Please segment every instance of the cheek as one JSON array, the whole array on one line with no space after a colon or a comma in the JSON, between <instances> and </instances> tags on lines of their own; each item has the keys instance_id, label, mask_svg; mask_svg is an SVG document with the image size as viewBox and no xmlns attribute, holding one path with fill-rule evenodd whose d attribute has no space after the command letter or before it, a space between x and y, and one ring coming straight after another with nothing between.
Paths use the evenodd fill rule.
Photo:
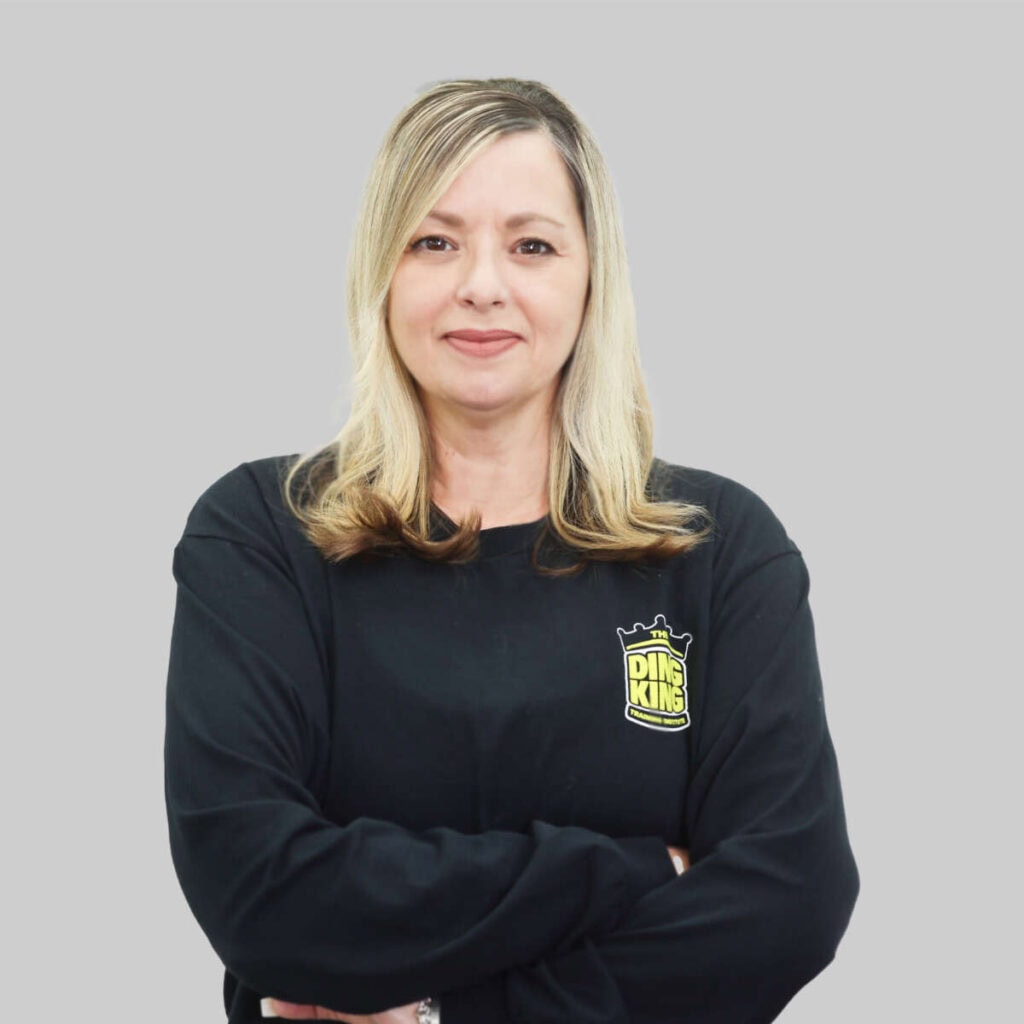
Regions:
<instances>
[{"instance_id":1,"label":"cheek","mask_svg":"<svg viewBox=\"0 0 1024 1024\"><path fill-rule=\"evenodd\" d=\"M396 274L388 300L388 322L390 335L399 359L417 381L429 374L431 362L433 336L440 321L438 296L436 287L425 287L423 280L416 280L414 275L407 275L400 280Z\"/></svg>"},{"instance_id":2,"label":"cheek","mask_svg":"<svg viewBox=\"0 0 1024 1024\"><path fill-rule=\"evenodd\" d=\"M584 294L577 294L576 282L566 281L561 285L523 296L521 308L526 310L535 330L557 347L571 344L578 332L584 307Z\"/></svg>"},{"instance_id":3,"label":"cheek","mask_svg":"<svg viewBox=\"0 0 1024 1024\"><path fill-rule=\"evenodd\" d=\"M542 280L538 278L528 278L511 284L509 294L511 301L531 319L536 325L548 327L564 320L575 304L571 298L574 293L572 282L553 276Z\"/></svg>"},{"instance_id":4,"label":"cheek","mask_svg":"<svg viewBox=\"0 0 1024 1024\"><path fill-rule=\"evenodd\" d=\"M421 316L430 302L431 292L425 281L414 273L409 268L404 273L399 269L393 278L388 301L390 320L396 323L415 321Z\"/></svg>"}]
</instances>

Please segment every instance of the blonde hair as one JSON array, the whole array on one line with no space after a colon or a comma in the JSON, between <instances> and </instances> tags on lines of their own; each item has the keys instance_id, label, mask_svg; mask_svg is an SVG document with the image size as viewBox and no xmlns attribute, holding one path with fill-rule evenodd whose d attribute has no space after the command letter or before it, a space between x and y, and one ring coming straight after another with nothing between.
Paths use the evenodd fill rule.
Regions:
<instances>
[{"instance_id":1,"label":"blonde hair","mask_svg":"<svg viewBox=\"0 0 1024 1024\"><path fill-rule=\"evenodd\" d=\"M405 549L435 561L467 561L476 555L481 517L474 511L445 540L430 540L432 449L427 421L412 378L398 356L386 324L388 293L396 266L415 229L469 162L499 137L526 130L544 132L561 155L571 178L588 244L590 275L585 312L574 348L562 372L552 416L548 478L548 534L577 556L574 565L540 566L536 546L533 563L540 571L558 575L578 571L587 559L613 561L664 558L687 551L709 535L711 519L703 507L658 498L644 489L653 484L653 433L649 403L640 368L633 297L613 185L594 138L567 103L540 82L507 78L435 82L398 114L384 138L368 178L349 253L346 311L353 359L353 399L349 417L334 440L297 458L282 478L284 500L309 539L328 560L337 561L362 552Z\"/></svg>"}]
</instances>

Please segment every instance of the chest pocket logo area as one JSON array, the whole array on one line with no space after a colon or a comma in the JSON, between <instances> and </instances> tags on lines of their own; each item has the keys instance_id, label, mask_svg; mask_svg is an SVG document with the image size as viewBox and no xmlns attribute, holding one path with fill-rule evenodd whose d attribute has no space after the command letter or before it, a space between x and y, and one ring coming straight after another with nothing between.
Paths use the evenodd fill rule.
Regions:
<instances>
[{"instance_id":1,"label":"chest pocket logo area","mask_svg":"<svg viewBox=\"0 0 1024 1024\"><path fill-rule=\"evenodd\" d=\"M677 731L688 727L690 722L687 706L687 672L685 660L692 638L690 633L675 634L660 613L648 627L636 622L632 631L617 628L624 655L626 696L625 717L633 723L661 731Z\"/></svg>"}]
</instances>

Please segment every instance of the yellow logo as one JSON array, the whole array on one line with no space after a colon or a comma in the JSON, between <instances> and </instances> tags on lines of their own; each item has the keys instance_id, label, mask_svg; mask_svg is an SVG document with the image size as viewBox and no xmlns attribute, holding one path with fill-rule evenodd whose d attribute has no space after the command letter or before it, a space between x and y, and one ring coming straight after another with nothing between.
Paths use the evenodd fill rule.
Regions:
<instances>
[{"instance_id":1,"label":"yellow logo","mask_svg":"<svg viewBox=\"0 0 1024 1024\"><path fill-rule=\"evenodd\" d=\"M648 627L636 622L632 631L616 628L623 649L626 693L625 715L628 721L654 729L673 732L688 727L686 654L693 637L689 633L675 634L660 613Z\"/></svg>"}]
</instances>

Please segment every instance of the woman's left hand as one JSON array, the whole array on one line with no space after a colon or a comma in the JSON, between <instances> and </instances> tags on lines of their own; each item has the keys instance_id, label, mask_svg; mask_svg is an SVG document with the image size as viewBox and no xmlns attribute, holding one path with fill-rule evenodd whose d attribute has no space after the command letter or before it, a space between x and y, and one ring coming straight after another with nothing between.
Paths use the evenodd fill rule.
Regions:
<instances>
[{"instance_id":1,"label":"woman's left hand","mask_svg":"<svg viewBox=\"0 0 1024 1024\"><path fill-rule=\"evenodd\" d=\"M264 1017L277 1017L282 1019L343 1021L349 1024L417 1024L416 1003L411 1004L368 1015L350 1014L313 1005L291 1003L267 997L260 1002Z\"/></svg>"},{"instance_id":2,"label":"woman's left hand","mask_svg":"<svg viewBox=\"0 0 1024 1024\"><path fill-rule=\"evenodd\" d=\"M668 846L668 851L677 870L677 874L681 874L690 867L690 859L688 849L672 846Z\"/></svg>"}]
</instances>

